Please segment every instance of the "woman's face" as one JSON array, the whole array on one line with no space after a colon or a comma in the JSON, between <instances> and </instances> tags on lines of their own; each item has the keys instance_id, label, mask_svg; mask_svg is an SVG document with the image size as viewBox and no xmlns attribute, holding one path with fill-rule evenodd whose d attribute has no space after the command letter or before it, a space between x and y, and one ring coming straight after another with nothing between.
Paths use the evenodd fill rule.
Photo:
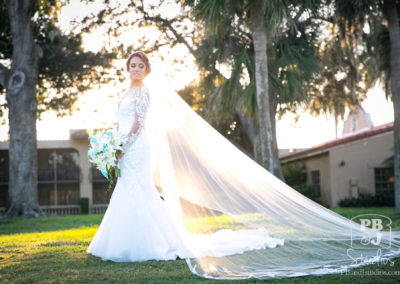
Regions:
<instances>
[{"instance_id":1,"label":"woman's face","mask_svg":"<svg viewBox=\"0 0 400 284\"><path fill-rule=\"evenodd\" d=\"M144 79L146 75L146 66L145 64L140 57L136 56L134 56L130 61L129 65L129 69L130 77L133 81L140 81Z\"/></svg>"}]
</instances>

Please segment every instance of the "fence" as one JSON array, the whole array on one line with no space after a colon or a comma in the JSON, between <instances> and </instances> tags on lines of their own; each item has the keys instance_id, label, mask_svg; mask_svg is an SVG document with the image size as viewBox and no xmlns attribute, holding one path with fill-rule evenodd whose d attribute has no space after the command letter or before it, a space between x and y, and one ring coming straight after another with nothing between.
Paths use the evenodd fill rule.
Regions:
<instances>
[{"instance_id":1,"label":"fence","mask_svg":"<svg viewBox=\"0 0 400 284\"><path fill-rule=\"evenodd\" d=\"M76 215L80 214L80 206L78 205L53 205L51 206L40 206L41 209L45 212L47 216L52 216L71 215ZM91 206L90 205L89 213L92 214L103 214L107 211L108 204L96 204ZM5 214L6 208L4 207L0 207L0 214L1 216L4 212Z\"/></svg>"}]
</instances>

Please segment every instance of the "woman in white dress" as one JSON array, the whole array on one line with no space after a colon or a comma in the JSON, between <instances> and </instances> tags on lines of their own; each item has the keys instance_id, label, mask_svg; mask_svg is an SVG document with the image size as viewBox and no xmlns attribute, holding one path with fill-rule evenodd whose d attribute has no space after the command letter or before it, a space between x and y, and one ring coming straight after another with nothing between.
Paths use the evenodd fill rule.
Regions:
<instances>
[{"instance_id":1,"label":"woman in white dress","mask_svg":"<svg viewBox=\"0 0 400 284\"><path fill-rule=\"evenodd\" d=\"M185 249L183 244L165 212L164 206L151 179L149 145L144 124L151 97L148 90L144 85L143 80L150 71L150 66L147 57L144 53L138 52L131 55L127 63L127 68L130 74L131 86L119 102L118 107L118 129L129 136L128 144L118 157L121 176L118 180L109 205L102 222L95 236L87 250L91 254L114 261L143 261L151 259L174 259L178 256L185 257Z\"/></svg>"},{"instance_id":2,"label":"woman in white dress","mask_svg":"<svg viewBox=\"0 0 400 284\"><path fill-rule=\"evenodd\" d=\"M162 94L150 91L143 81L151 69L147 56L142 52L135 52L127 59L127 69L130 75L131 86L116 105L119 130L128 135L129 141L122 154L118 156L121 175L118 179L107 210L97 232L86 251L105 260L122 261L170 260L184 257L191 272L203 277L221 279L288 277L313 274L341 273L349 269L400 254L400 232L378 232L380 242L368 242L377 232L339 215L302 195L278 179L239 150L193 111L177 94L166 89ZM155 184L162 188L164 200L160 198Z\"/></svg>"},{"instance_id":3,"label":"woman in white dress","mask_svg":"<svg viewBox=\"0 0 400 284\"><path fill-rule=\"evenodd\" d=\"M121 171L121 177L119 177L107 210L100 226L87 251L88 252L105 260L124 261L168 260L182 258L194 257L194 251L190 251L187 246L196 243L196 248L200 246L200 241L206 241L203 236L190 235L184 232L183 227L178 228L160 196L152 179L151 156L149 138L146 131L145 122L151 99L149 91L142 81L151 70L151 66L145 53L139 51L132 54L127 61L127 68L130 74L131 84L130 88L121 99L118 104L117 114L118 120L118 129L129 137L127 144L124 148L123 153L117 156L118 165ZM269 238L267 232L258 230L249 244L230 247L228 253L225 248L224 252L229 254L253 248L263 248L267 246L275 246L283 241ZM205 252L196 251L196 255L204 255ZM211 245L211 243L203 243L203 247ZM215 237L212 241L216 246L216 241ZM253 238L259 236L259 241ZM248 231L253 233L253 229Z\"/></svg>"}]
</instances>

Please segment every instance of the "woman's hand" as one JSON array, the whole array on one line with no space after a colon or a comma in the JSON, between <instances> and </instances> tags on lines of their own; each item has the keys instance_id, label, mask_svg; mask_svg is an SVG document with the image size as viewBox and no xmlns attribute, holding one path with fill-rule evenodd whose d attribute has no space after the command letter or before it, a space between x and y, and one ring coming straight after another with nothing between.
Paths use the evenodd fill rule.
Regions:
<instances>
[{"instance_id":1,"label":"woman's hand","mask_svg":"<svg viewBox=\"0 0 400 284\"><path fill-rule=\"evenodd\" d=\"M116 155L116 164L118 164L119 160L124 154L125 153L120 153Z\"/></svg>"}]
</instances>

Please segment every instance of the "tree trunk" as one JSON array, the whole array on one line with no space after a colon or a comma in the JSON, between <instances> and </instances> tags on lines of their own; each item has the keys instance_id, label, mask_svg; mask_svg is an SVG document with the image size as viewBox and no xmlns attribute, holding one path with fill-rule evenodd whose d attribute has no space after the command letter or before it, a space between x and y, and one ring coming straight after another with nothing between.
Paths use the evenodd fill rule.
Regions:
<instances>
[{"instance_id":1,"label":"tree trunk","mask_svg":"<svg viewBox=\"0 0 400 284\"><path fill-rule=\"evenodd\" d=\"M270 95L270 111L272 128L273 142L273 167L274 169L273 174L280 179L285 182L285 180L282 172L281 167L279 156L279 151L277 142L276 131L276 118L277 104L277 100L276 96L272 95Z\"/></svg>"},{"instance_id":2,"label":"tree trunk","mask_svg":"<svg viewBox=\"0 0 400 284\"><path fill-rule=\"evenodd\" d=\"M395 206L396 210L400 210L400 38L399 19L396 4L396 0L386 0L384 3L384 11L388 24L390 39L390 62L391 84L391 90L394 109L394 166L395 188Z\"/></svg>"},{"instance_id":3,"label":"tree trunk","mask_svg":"<svg viewBox=\"0 0 400 284\"><path fill-rule=\"evenodd\" d=\"M239 99L236 104L235 108L235 112L239 119L241 125L243 126L243 130L253 145L254 137L255 133L254 132L255 125L254 124L253 119L250 115L245 112L243 100Z\"/></svg>"},{"instance_id":4,"label":"tree trunk","mask_svg":"<svg viewBox=\"0 0 400 284\"><path fill-rule=\"evenodd\" d=\"M250 27L253 39L255 54L255 79L256 87L257 107L258 125L259 129L258 133L259 139L259 145L261 153L261 165L266 168L269 172L274 173L273 135L270 111L270 106L268 88L268 72L267 49L266 25L261 3L259 0L250 1Z\"/></svg>"},{"instance_id":5,"label":"tree trunk","mask_svg":"<svg viewBox=\"0 0 400 284\"><path fill-rule=\"evenodd\" d=\"M35 6L35 1L27 0L8 0L7 4L13 47L12 61L11 68L8 72L3 72L0 74L7 74L0 81L5 83L6 95L9 111L10 142L9 151L9 159L10 163L9 172L9 204L5 216L9 217L22 215L28 217L35 217L44 215L38 204L37 197L37 155L36 128L37 108L36 87L38 75L38 63L39 59L42 55L42 49L33 41L31 18L33 14Z\"/></svg>"},{"instance_id":6,"label":"tree trunk","mask_svg":"<svg viewBox=\"0 0 400 284\"><path fill-rule=\"evenodd\" d=\"M276 131L276 116L277 104L275 96L270 96L270 109L272 129L273 145L273 171L272 173L278 178L285 182L285 181L281 167L279 156L279 151L277 142ZM253 159L260 163L261 159L261 151L260 147L261 143L260 133L258 132L254 135L253 142L253 148L254 152ZM253 124L258 125L257 120Z\"/></svg>"}]
</instances>

